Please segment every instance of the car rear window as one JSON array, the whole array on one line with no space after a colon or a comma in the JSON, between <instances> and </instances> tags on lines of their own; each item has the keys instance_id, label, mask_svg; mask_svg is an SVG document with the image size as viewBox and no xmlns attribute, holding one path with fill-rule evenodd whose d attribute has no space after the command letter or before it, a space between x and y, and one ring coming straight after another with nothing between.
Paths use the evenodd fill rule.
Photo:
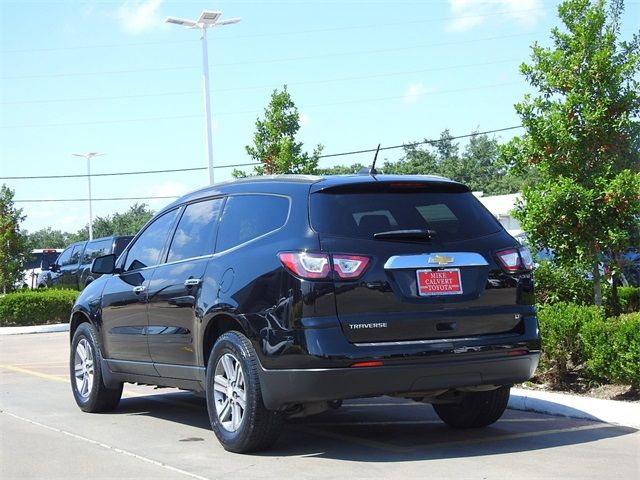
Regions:
<instances>
[{"instance_id":1,"label":"car rear window","mask_svg":"<svg viewBox=\"0 0 640 480\"><path fill-rule=\"evenodd\" d=\"M285 225L288 217L290 204L288 198L280 196L262 194L258 195L235 195L228 198L222 216L216 246L216 252L227 250L260 237L278 229Z\"/></svg>"},{"instance_id":2,"label":"car rear window","mask_svg":"<svg viewBox=\"0 0 640 480\"><path fill-rule=\"evenodd\" d=\"M436 231L436 238L442 242L465 240L494 233L502 229L496 219L468 192L426 192L422 190L366 192L343 192L335 193L329 190L312 194L310 201L310 214L312 227L319 233L341 236L364 238L372 238L375 233L387 231L410 229L430 229Z\"/></svg>"},{"instance_id":3,"label":"car rear window","mask_svg":"<svg viewBox=\"0 0 640 480\"><path fill-rule=\"evenodd\" d=\"M96 258L111 253L111 248L113 240L112 238L109 238L96 241L92 241L88 243L83 255L83 259L82 264L89 264Z\"/></svg>"}]
</instances>

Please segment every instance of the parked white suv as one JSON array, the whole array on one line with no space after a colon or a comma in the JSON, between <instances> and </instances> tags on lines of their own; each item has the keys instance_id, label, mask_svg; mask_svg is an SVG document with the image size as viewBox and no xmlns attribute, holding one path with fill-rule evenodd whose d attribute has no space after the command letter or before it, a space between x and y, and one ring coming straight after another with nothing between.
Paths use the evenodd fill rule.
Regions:
<instances>
[{"instance_id":1,"label":"parked white suv","mask_svg":"<svg viewBox=\"0 0 640 480\"><path fill-rule=\"evenodd\" d=\"M47 264L53 264L63 249L53 248L46 249L33 249L23 272L21 287L30 289L37 288L38 284L38 278L42 271L43 261Z\"/></svg>"}]
</instances>

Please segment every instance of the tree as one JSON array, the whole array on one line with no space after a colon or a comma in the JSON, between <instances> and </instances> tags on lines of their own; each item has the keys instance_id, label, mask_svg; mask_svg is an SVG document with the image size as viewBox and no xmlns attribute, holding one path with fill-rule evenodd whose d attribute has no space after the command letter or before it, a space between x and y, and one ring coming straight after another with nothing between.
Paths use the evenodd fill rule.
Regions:
<instances>
[{"instance_id":1,"label":"tree","mask_svg":"<svg viewBox=\"0 0 640 480\"><path fill-rule=\"evenodd\" d=\"M246 150L253 160L262 164L254 168L255 175L286 174L316 174L319 156L323 149L323 145L318 145L311 155L302 151L303 142L296 142L295 137L300 127L299 120L299 113L285 85L282 91L274 90L269 104L265 110L264 120L257 118L253 146L247 145ZM235 178L247 176L246 172L234 170L232 174Z\"/></svg>"},{"instance_id":2,"label":"tree","mask_svg":"<svg viewBox=\"0 0 640 480\"><path fill-rule=\"evenodd\" d=\"M538 93L526 95L515 107L525 129L525 134L512 140L503 150L503 156L521 170L535 166L539 172L539 181L523 189L523 203L517 208L517 215L534 246L553 248L557 263L567 266L580 266L592 272L594 287L594 303L599 306L602 302L600 264L607 259L616 267L616 260L629 245L629 233L637 223L640 212L640 125L638 118L640 111L640 38L637 32L629 42L618 41L624 4L622 0L613 0L607 10L604 0L569 0L558 6L558 13L565 29L554 28L551 33L552 46L547 48L533 43L531 63L520 66L522 73Z\"/></svg>"},{"instance_id":3,"label":"tree","mask_svg":"<svg viewBox=\"0 0 640 480\"><path fill-rule=\"evenodd\" d=\"M442 131L439 139L435 145L439 164L443 163L450 159L457 159L459 156L459 148L458 144L453 141L453 137L450 133L448 128Z\"/></svg>"},{"instance_id":4,"label":"tree","mask_svg":"<svg viewBox=\"0 0 640 480\"><path fill-rule=\"evenodd\" d=\"M431 151L420 148L414 145L408 145L404 147L405 149L405 156L396 162L384 162L382 169L383 172L389 174L438 174L438 166L436 157Z\"/></svg>"},{"instance_id":5,"label":"tree","mask_svg":"<svg viewBox=\"0 0 640 480\"><path fill-rule=\"evenodd\" d=\"M4 293L13 289L16 284L20 281L29 249L26 237L20 230L20 223L26 218L22 214L22 210L15 208L13 201L14 192L3 184L0 188L0 287Z\"/></svg>"},{"instance_id":6,"label":"tree","mask_svg":"<svg viewBox=\"0 0 640 480\"><path fill-rule=\"evenodd\" d=\"M46 227L32 233L24 232L27 236L30 249L43 248L63 248L69 244L71 235L67 232L63 232L60 230L54 230L50 227Z\"/></svg>"},{"instance_id":7,"label":"tree","mask_svg":"<svg viewBox=\"0 0 640 480\"><path fill-rule=\"evenodd\" d=\"M350 166L346 166L338 165L333 167L323 168L319 168L316 173L319 175L344 175L357 174L361 170L368 167L360 163L357 163Z\"/></svg>"},{"instance_id":8,"label":"tree","mask_svg":"<svg viewBox=\"0 0 640 480\"><path fill-rule=\"evenodd\" d=\"M146 223L153 215L153 211L149 209L145 203L140 204L136 203L123 213L117 213L103 217L95 217L93 224L93 230L94 238L97 238L114 235L135 235ZM70 242L85 240L88 238L88 224L69 238Z\"/></svg>"}]
</instances>

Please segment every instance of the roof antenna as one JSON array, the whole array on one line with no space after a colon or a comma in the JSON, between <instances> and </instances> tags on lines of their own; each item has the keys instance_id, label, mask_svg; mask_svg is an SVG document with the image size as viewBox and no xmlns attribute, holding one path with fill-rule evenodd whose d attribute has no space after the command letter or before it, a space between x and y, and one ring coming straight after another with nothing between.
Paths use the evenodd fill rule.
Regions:
<instances>
[{"instance_id":1,"label":"roof antenna","mask_svg":"<svg viewBox=\"0 0 640 480\"><path fill-rule=\"evenodd\" d=\"M374 158L373 162L370 168L365 167L359 170L358 173L360 175L370 175L374 176L378 174L378 172L375 167L378 155L380 148L381 144L378 144Z\"/></svg>"},{"instance_id":2,"label":"roof antenna","mask_svg":"<svg viewBox=\"0 0 640 480\"><path fill-rule=\"evenodd\" d=\"M372 165L369 171L369 174L373 176L373 175L377 175L378 172L377 171L375 168L376 163L377 159L381 144L378 144Z\"/></svg>"}]
</instances>

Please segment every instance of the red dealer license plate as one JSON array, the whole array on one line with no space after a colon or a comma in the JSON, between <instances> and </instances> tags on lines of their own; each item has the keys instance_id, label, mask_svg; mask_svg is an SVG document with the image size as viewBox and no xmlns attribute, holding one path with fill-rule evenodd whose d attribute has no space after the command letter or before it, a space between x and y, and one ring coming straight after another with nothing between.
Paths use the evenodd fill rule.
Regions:
<instances>
[{"instance_id":1,"label":"red dealer license plate","mask_svg":"<svg viewBox=\"0 0 640 480\"><path fill-rule=\"evenodd\" d=\"M422 296L447 295L454 295L463 293L460 273L460 269L446 269L442 270L417 270L418 288L418 293Z\"/></svg>"}]
</instances>

